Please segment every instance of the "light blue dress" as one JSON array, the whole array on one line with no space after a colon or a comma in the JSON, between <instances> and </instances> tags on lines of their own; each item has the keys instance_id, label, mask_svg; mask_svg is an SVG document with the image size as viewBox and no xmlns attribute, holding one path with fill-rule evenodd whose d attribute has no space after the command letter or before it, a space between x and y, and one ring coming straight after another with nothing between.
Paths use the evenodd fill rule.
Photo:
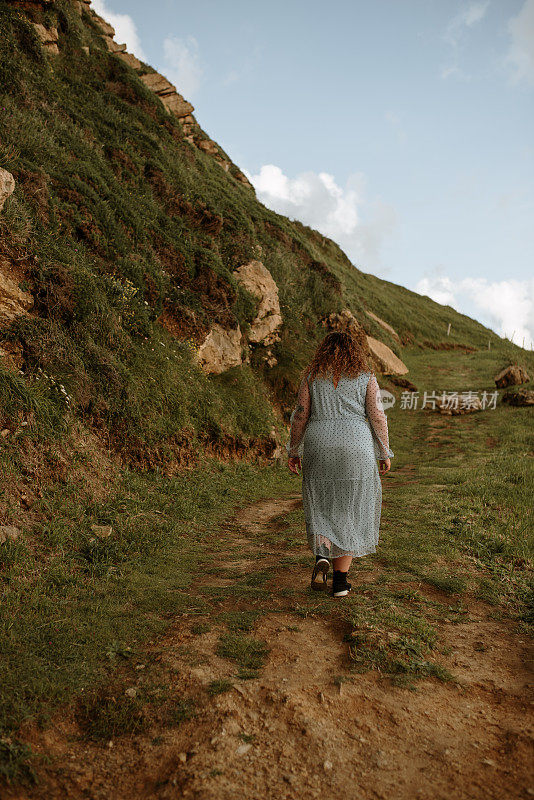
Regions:
<instances>
[{"instance_id":1,"label":"light blue dress","mask_svg":"<svg viewBox=\"0 0 534 800\"><path fill-rule=\"evenodd\" d=\"M303 413L300 405L300 422L292 415L290 441L287 448L290 455L300 455L302 460L302 492L308 542L313 554L334 558L345 555L362 556L374 553L378 544L382 496L381 481L376 460L395 456L389 446L387 421L379 400L379 391L375 376L368 371L353 378L341 377L336 388L331 378L317 377L309 383L308 406Z\"/></svg>"}]
</instances>

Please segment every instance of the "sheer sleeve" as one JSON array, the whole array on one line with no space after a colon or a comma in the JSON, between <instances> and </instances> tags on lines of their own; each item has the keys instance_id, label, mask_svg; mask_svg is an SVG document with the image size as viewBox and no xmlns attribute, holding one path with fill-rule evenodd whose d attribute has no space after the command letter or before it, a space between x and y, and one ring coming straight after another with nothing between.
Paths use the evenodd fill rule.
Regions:
<instances>
[{"instance_id":1,"label":"sheer sleeve","mask_svg":"<svg viewBox=\"0 0 534 800\"><path fill-rule=\"evenodd\" d=\"M310 391L307 376L302 379L299 389L297 405L292 414L290 420L290 436L289 441L286 447L289 457L302 457L302 442L310 413L311 403Z\"/></svg>"},{"instance_id":2,"label":"sheer sleeve","mask_svg":"<svg viewBox=\"0 0 534 800\"><path fill-rule=\"evenodd\" d=\"M389 446L389 441L387 419L380 400L379 387L376 377L372 374L367 385L366 399L365 403L367 416L370 422L375 442L375 450L377 458L381 460L391 458L395 455Z\"/></svg>"}]
</instances>

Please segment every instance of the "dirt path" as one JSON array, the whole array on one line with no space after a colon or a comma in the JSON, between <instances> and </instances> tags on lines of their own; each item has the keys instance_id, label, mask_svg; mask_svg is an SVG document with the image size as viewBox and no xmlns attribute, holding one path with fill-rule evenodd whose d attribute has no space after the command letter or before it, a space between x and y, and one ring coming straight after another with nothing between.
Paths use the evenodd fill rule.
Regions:
<instances>
[{"instance_id":1,"label":"dirt path","mask_svg":"<svg viewBox=\"0 0 534 800\"><path fill-rule=\"evenodd\" d=\"M164 638L147 649L144 664L137 663L123 677L120 691L131 694L149 689L162 696L161 704L151 702L151 726L141 734L122 736L101 744L84 741L74 715L64 714L45 732L33 731L32 747L52 758L36 788L6 795L19 798L116 800L184 798L242 800L329 798L403 800L478 800L534 797L532 778L533 740L530 645L488 616L489 607L475 601L469 603L469 617L465 622L441 625L438 634L451 651L442 660L459 681L453 684L425 678L412 689L397 687L376 671L352 675L343 624L336 612L325 614L324 609L299 603L310 569L303 564L280 568L284 552L269 535L280 528L281 518L301 505L298 497L260 501L238 512L228 523L226 542L198 591L208 601L196 611L177 618ZM237 679L233 659L216 654L225 614L238 608L260 613L252 633L270 647L266 662L255 679ZM270 578L246 596L234 587L260 565ZM193 703L194 717L170 723L164 711L186 697ZM213 686L228 689L215 695ZM363 571L357 579L369 580Z\"/></svg>"}]
</instances>

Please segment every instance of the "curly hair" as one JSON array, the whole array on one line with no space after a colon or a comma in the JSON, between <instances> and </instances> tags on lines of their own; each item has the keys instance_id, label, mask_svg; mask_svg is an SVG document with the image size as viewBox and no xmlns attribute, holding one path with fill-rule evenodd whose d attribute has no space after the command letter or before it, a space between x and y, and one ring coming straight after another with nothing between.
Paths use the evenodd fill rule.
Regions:
<instances>
[{"instance_id":1,"label":"curly hair","mask_svg":"<svg viewBox=\"0 0 534 800\"><path fill-rule=\"evenodd\" d=\"M319 345L310 364L304 372L312 381L315 377L332 377L336 388L341 375L352 379L369 369L367 340L364 329L360 328L349 331L334 331L329 333Z\"/></svg>"}]
</instances>

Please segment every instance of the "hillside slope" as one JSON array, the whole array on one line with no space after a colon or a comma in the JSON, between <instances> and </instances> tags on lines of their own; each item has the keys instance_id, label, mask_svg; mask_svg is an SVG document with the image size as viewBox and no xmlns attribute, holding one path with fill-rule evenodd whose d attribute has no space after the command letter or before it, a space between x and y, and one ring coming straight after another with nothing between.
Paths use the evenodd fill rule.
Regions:
<instances>
[{"instance_id":1,"label":"hillside slope","mask_svg":"<svg viewBox=\"0 0 534 800\"><path fill-rule=\"evenodd\" d=\"M16 188L1 214L0 272L18 297L20 314L11 314L1 330L3 352L0 393L6 427L15 416L40 430L57 431L66 416L79 418L130 462L163 463L171 452L193 454L199 445L272 453L290 407L300 370L323 330L320 319L348 307L368 332L402 357L407 346L426 347L445 341L484 349L492 339L497 365L506 360L501 339L476 322L413 292L357 270L334 243L304 226L277 215L259 203L245 176L200 128L190 106L164 79L113 41L113 30L81 0L21 0L0 3L2 122L0 166L14 175ZM234 274L238 268L259 260L276 282L283 323L274 335L252 343L251 328L258 311L258 299ZM196 356L212 330L232 351L227 370L207 376ZM394 336L364 310L391 324L398 335Z\"/></svg>"}]
</instances>

